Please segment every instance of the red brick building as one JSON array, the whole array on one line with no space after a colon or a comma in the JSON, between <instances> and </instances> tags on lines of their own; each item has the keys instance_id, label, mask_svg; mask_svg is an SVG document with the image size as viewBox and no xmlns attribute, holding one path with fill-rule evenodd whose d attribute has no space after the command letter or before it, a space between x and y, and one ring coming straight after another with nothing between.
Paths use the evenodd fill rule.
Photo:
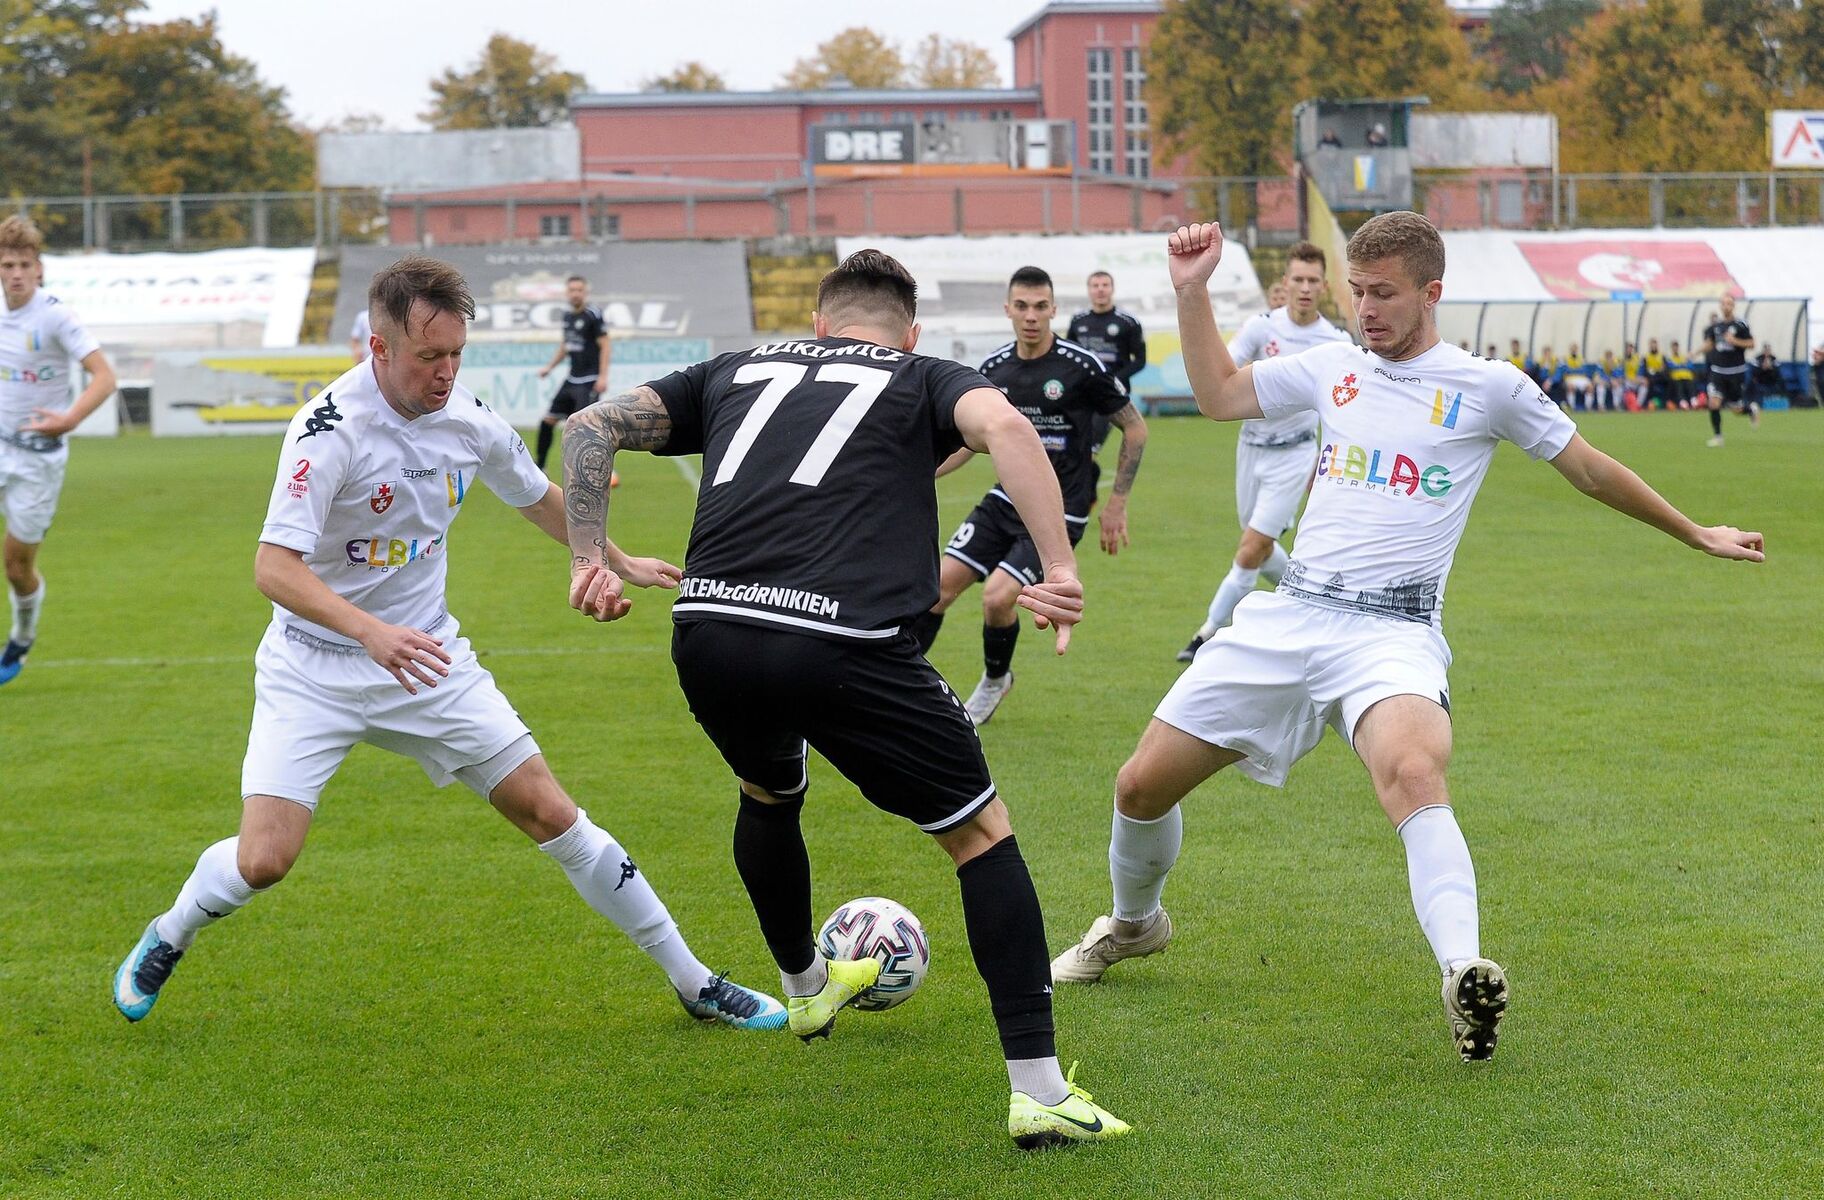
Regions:
<instances>
[{"instance_id":1,"label":"red brick building","mask_svg":"<svg viewBox=\"0 0 1824 1200\"><path fill-rule=\"evenodd\" d=\"M580 94L571 104L581 143L580 181L389 196L388 209L392 241L441 243L679 237L1095 231L1164 228L1185 216L1180 164L1155 161L1144 93L1144 48L1161 7L1157 0L1103 3L1068 0L1045 4L1012 31L1014 79L1012 88L950 91L833 89L816 92Z\"/></svg>"}]
</instances>

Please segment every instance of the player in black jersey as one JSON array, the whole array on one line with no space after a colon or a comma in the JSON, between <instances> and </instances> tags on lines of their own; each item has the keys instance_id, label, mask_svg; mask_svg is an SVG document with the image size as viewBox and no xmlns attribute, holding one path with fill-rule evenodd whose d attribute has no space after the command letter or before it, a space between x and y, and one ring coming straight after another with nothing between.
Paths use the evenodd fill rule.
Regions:
<instances>
[{"instance_id":1,"label":"player in black jersey","mask_svg":"<svg viewBox=\"0 0 1824 1200\"><path fill-rule=\"evenodd\" d=\"M1119 1136L1129 1129L1060 1073L1055 1051L1046 945L1038 899L974 731L953 694L921 655L905 624L938 599L936 467L963 446L989 453L1036 546L1044 572L1018 594L1063 652L1083 601L1056 480L1034 428L981 375L958 364L914 354L916 285L903 266L879 251L863 250L848 258L821 282L812 340L774 343L698 364L572 416L565 429L566 509L573 555L571 605L601 621L626 612L620 581L604 564L608 482L616 449L703 455L702 481L674 618L673 659L694 716L740 779L734 858L786 987L790 1028L805 1040L827 1034L838 1013L878 978L878 960L825 961L813 945L809 861L800 829L808 750L815 748L872 802L930 832L956 862L970 947L989 994L1012 1085L1008 1130L1021 1148Z\"/></svg>"},{"instance_id":2,"label":"player in black jersey","mask_svg":"<svg viewBox=\"0 0 1824 1200\"><path fill-rule=\"evenodd\" d=\"M1137 319L1114 304L1114 284L1112 273L1097 270L1086 279L1090 308L1073 315L1065 339L1091 351L1131 396L1133 378L1146 366L1146 347L1143 329ZM1099 414L1093 419L1091 435L1092 454L1098 454L1111 428L1109 418ZM1100 481L1100 462L1092 458L1091 471L1093 504Z\"/></svg>"},{"instance_id":3,"label":"player in black jersey","mask_svg":"<svg viewBox=\"0 0 1824 1200\"><path fill-rule=\"evenodd\" d=\"M980 369L1036 428L1058 478L1073 546L1085 528L1095 497L1092 421L1100 414L1122 430L1122 447L1111 493L1099 516L1102 549L1112 555L1127 543L1126 504L1145 446L1147 427L1118 380L1085 347L1055 338L1049 324L1056 309L1051 278L1038 267L1023 267L1011 277L1006 307L1017 339L989 357ZM959 527L944 552L938 602L914 624L921 649L929 652L948 607L971 585L984 581L983 615L984 674L964 705L976 725L986 724L1013 685L1011 662L1019 630L1017 603L1022 587L1039 579L1039 560L1027 531L998 483ZM960 466L970 455L966 449L942 465L940 476Z\"/></svg>"},{"instance_id":4,"label":"player in black jersey","mask_svg":"<svg viewBox=\"0 0 1824 1200\"><path fill-rule=\"evenodd\" d=\"M1706 389L1707 403L1713 434L1706 444L1715 448L1723 445L1721 410L1724 404L1749 413L1752 423L1758 425L1759 405L1743 396L1749 370L1745 353L1755 345L1747 323L1734 318L1735 298L1725 293L1721 298L1721 318L1706 328L1703 341L1710 380Z\"/></svg>"},{"instance_id":5,"label":"player in black jersey","mask_svg":"<svg viewBox=\"0 0 1824 1200\"><path fill-rule=\"evenodd\" d=\"M610 349L608 329L600 313L587 304L588 282L583 276L573 274L566 282L566 295L569 307L563 321L563 336L553 359L537 373L541 379L546 377L568 356L569 362L568 375L543 418L537 434L535 461L541 469L545 466L558 420L577 412L600 399L605 390Z\"/></svg>"}]
</instances>

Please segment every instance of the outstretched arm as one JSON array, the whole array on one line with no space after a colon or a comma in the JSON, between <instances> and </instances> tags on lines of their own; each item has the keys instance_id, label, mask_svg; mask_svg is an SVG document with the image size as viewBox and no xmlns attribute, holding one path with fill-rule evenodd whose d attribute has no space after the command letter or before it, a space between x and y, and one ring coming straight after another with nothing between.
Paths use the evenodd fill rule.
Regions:
<instances>
[{"instance_id":1,"label":"outstretched arm","mask_svg":"<svg viewBox=\"0 0 1824 1200\"><path fill-rule=\"evenodd\" d=\"M668 445L672 421L662 400L651 388L644 386L589 406L567 418L564 434L564 507L567 539L572 552L571 605L599 620L611 620L625 614L631 603L621 598L621 580L614 565L620 554L607 535L608 495L615 453L622 448L657 451Z\"/></svg>"},{"instance_id":2,"label":"outstretched arm","mask_svg":"<svg viewBox=\"0 0 1824 1200\"><path fill-rule=\"evenodd\" d=\"M1581 435L1575 435L1565 449L1549 461L1579 491L1622 513L1662 531L1691 547L1720 558L1758 562L1764 561L1764 543L1761 533L1745 532L1729 526L1701 527L1684 515L1629 468L1589 444Z\"/></svg>"},{"instance_id":3,"label":"outstretched arm","mask_svg":"<svg viewBox=\"0 0 1824 1200\"><path fill-rule=\"evenodd\" d=\"M1210 223L1182 226L1168 238L1168 267L1175 292L1183 358L1199 410L1213 420L1237 420L1263 417L1248 368L1237 369L1217 329L1208 294L1208 282L1221 258L1222 236L1219 225Z\"/></svg>"},{"instance_id":4,"label":"outstretched arm","mask_svg":"<svg viewBox=\"0 0 1824 1200\"><path fill-rule=\"evenodd\" d=\"M1148 436L1146 422L1135 406L1131 403L1110 416L1110 422L1121 430L1121 444L1117 466L1110 494L1099 515L1100 541L1104 552L1114 556L1128 541L1126 510L1127 498L1137 474Z\"/></svg>"}]
</instances>

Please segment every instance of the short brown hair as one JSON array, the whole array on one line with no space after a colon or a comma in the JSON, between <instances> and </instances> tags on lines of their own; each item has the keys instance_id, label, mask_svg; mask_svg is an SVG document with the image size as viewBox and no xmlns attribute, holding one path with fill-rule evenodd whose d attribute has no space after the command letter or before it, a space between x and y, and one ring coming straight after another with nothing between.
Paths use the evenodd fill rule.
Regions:
<instances>
[{"instance_id":1,"label":"short brown hair","mask_svg":"<svg viewBox=\"0 0 1824 1200\"><path fill-rule=\"evenodd\" d=\"M36 256L41 255L44 242L43 234L29 217L16 213L0 222L0 251L24 251Z\"/></svg>"},{"instance_id":2,"label":"short brown hair","mask_svg":"<svg viewBox=\"0 0 1824 1200\"><path fill-rule=\"evenodd\" d=\"M911 274L898 260L878 249L862 249L851 254L824 276L819 285L816 303L817 310L834 327L859 322L877 322L909 328L916 319L917 285Z\"/></svg>"},{"instance_id":3,"label":"short brown hair","mask_svg":"<svg viewBox=\"0 0 1824 1200\"><path fill-rule=\"evenodd\" d=\"M446 263L422 255L407 255L380 271L373 278L368 293L370 317L375 325L389 325L409 333L408 322L414 304L421 299L437 312L456 314L469 321L475 317L475 305L466 281L455 268Z\"/></svg>"},{"instance_id":4,"label":"short brown hair","mask_svg":"<svg viewBox=\"0 0 1824 1200\"><path fill-rule=\"evenodd\" d=\"M1293 244L1288 251L1288 265L1294 261L1314 262L1327 274L1327 257L1324 251L1312 242L1302 240Z\"/></svg>"},{"instance_id":5,"label":"short brown hair","mask_svg":"<svg viewBox=\"0 0 1824 1200\"><path fill-rule=\"evenodd\" d=\"M1348 241L1347 256L1350 262L1360 264L1387 258L1398 258L1413 280L1421 286L1442 278L1445 268L1445 249L1437 229L1425 217L1410 211L1394 211L1375 216L1362 225Z\"/></svg>"}]
</instances>

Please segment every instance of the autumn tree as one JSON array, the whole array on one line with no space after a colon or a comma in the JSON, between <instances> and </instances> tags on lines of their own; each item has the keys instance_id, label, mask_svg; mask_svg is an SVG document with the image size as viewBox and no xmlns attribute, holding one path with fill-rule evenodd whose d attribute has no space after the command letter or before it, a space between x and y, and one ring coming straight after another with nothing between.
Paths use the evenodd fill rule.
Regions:
<instances>
[{"instance_id":1,"label":"autumn tree","mask_svg":"<svg viewBox=\"0 0 1824 1200\"><path fill-rule=\"evenodd\" d=\"M1187 155L1197 173L1212 175L1276 175L1284 172L1292 147L1291 109L1303 95L1301 21L1287 0L1172 0L1162 12L1147 51L1147 98L1161 161ZM1234 53L1238 45L1250 48L1246 54Z\"/></svg>"},{"instance_id":2,"label":"autumn tree","mask_svg":"<svg viewBox=\"0 0 1824 1200\"><path fill-rule=\"evenodd\" d=\"M450 69L431 82L432 108L420 116L434 129L447 130L549 126L567 119L570 95L587 88L583 75L561 70L555 57L530 44L500 32L491 35L478 59L465 71Z\"/></svg>"},{"instance_id":3,"label":"autumn tree","mask_svg":"<svg viewBox=\"0 0 1824 1200\"><path fill-rule=\"evenodd\" d=\"M1470 57L1468 45L1444 0L1310 0L1304 7L1306 94L1312 97L1338 99L1427 96L1435 107L1446 110L1465 107L1481 99L1480 68Z\"/></svg>"},{"instance_id":4,"label":"autumn tree","mask_svg":"<svg viewBox=\"0 0 1824 1200\"><path fill-rule=\"evenodd\" d=\"M694 60L679 64L668 73L648 78L641 83L641 90L674 93L697 92L720 92L728 90L724 77L699 61Z\"/></svg>"},{"instance_id":5,"label":"autumn tree","mask_svg":"<svg viewBox=\"0 0 1824 1200\"><path fill-rule=\"evenodd\" d=\"M938 89L971 89L1000 87L1000 79L998 67L991 53L978 45L959 39L948 39L934 33L919 42L909 54L905 72L915 87Z\"/></svg>"},{"instance_id":6,"label":"autumn tree","mask_svg":"<svg viewBox=\"0 0 1824 1200\"><path fill-rule=\"evenodd\" d=\"M1493 86L1509 95L1525 94L1538 85L1563 78L1573 46L1589 18L1602 8L1600 0L1509 0L1493 9L1479 47L1487 63Z\"/></svg>"},{"instance_id":7,"label":"autumn tree","mask_svg":"<svg viewBox=\"0 0 1824 1200\"><path fill-rule=\"evenodd\" d=\"M855 88L890 88L902 86L906 71L897 49L879 33L864 27L850 27L817 46L815 53L796 61L782 79L781 86L791 90L819 90L827 87L839 77Z\"/></svg>"}]
</instances>

